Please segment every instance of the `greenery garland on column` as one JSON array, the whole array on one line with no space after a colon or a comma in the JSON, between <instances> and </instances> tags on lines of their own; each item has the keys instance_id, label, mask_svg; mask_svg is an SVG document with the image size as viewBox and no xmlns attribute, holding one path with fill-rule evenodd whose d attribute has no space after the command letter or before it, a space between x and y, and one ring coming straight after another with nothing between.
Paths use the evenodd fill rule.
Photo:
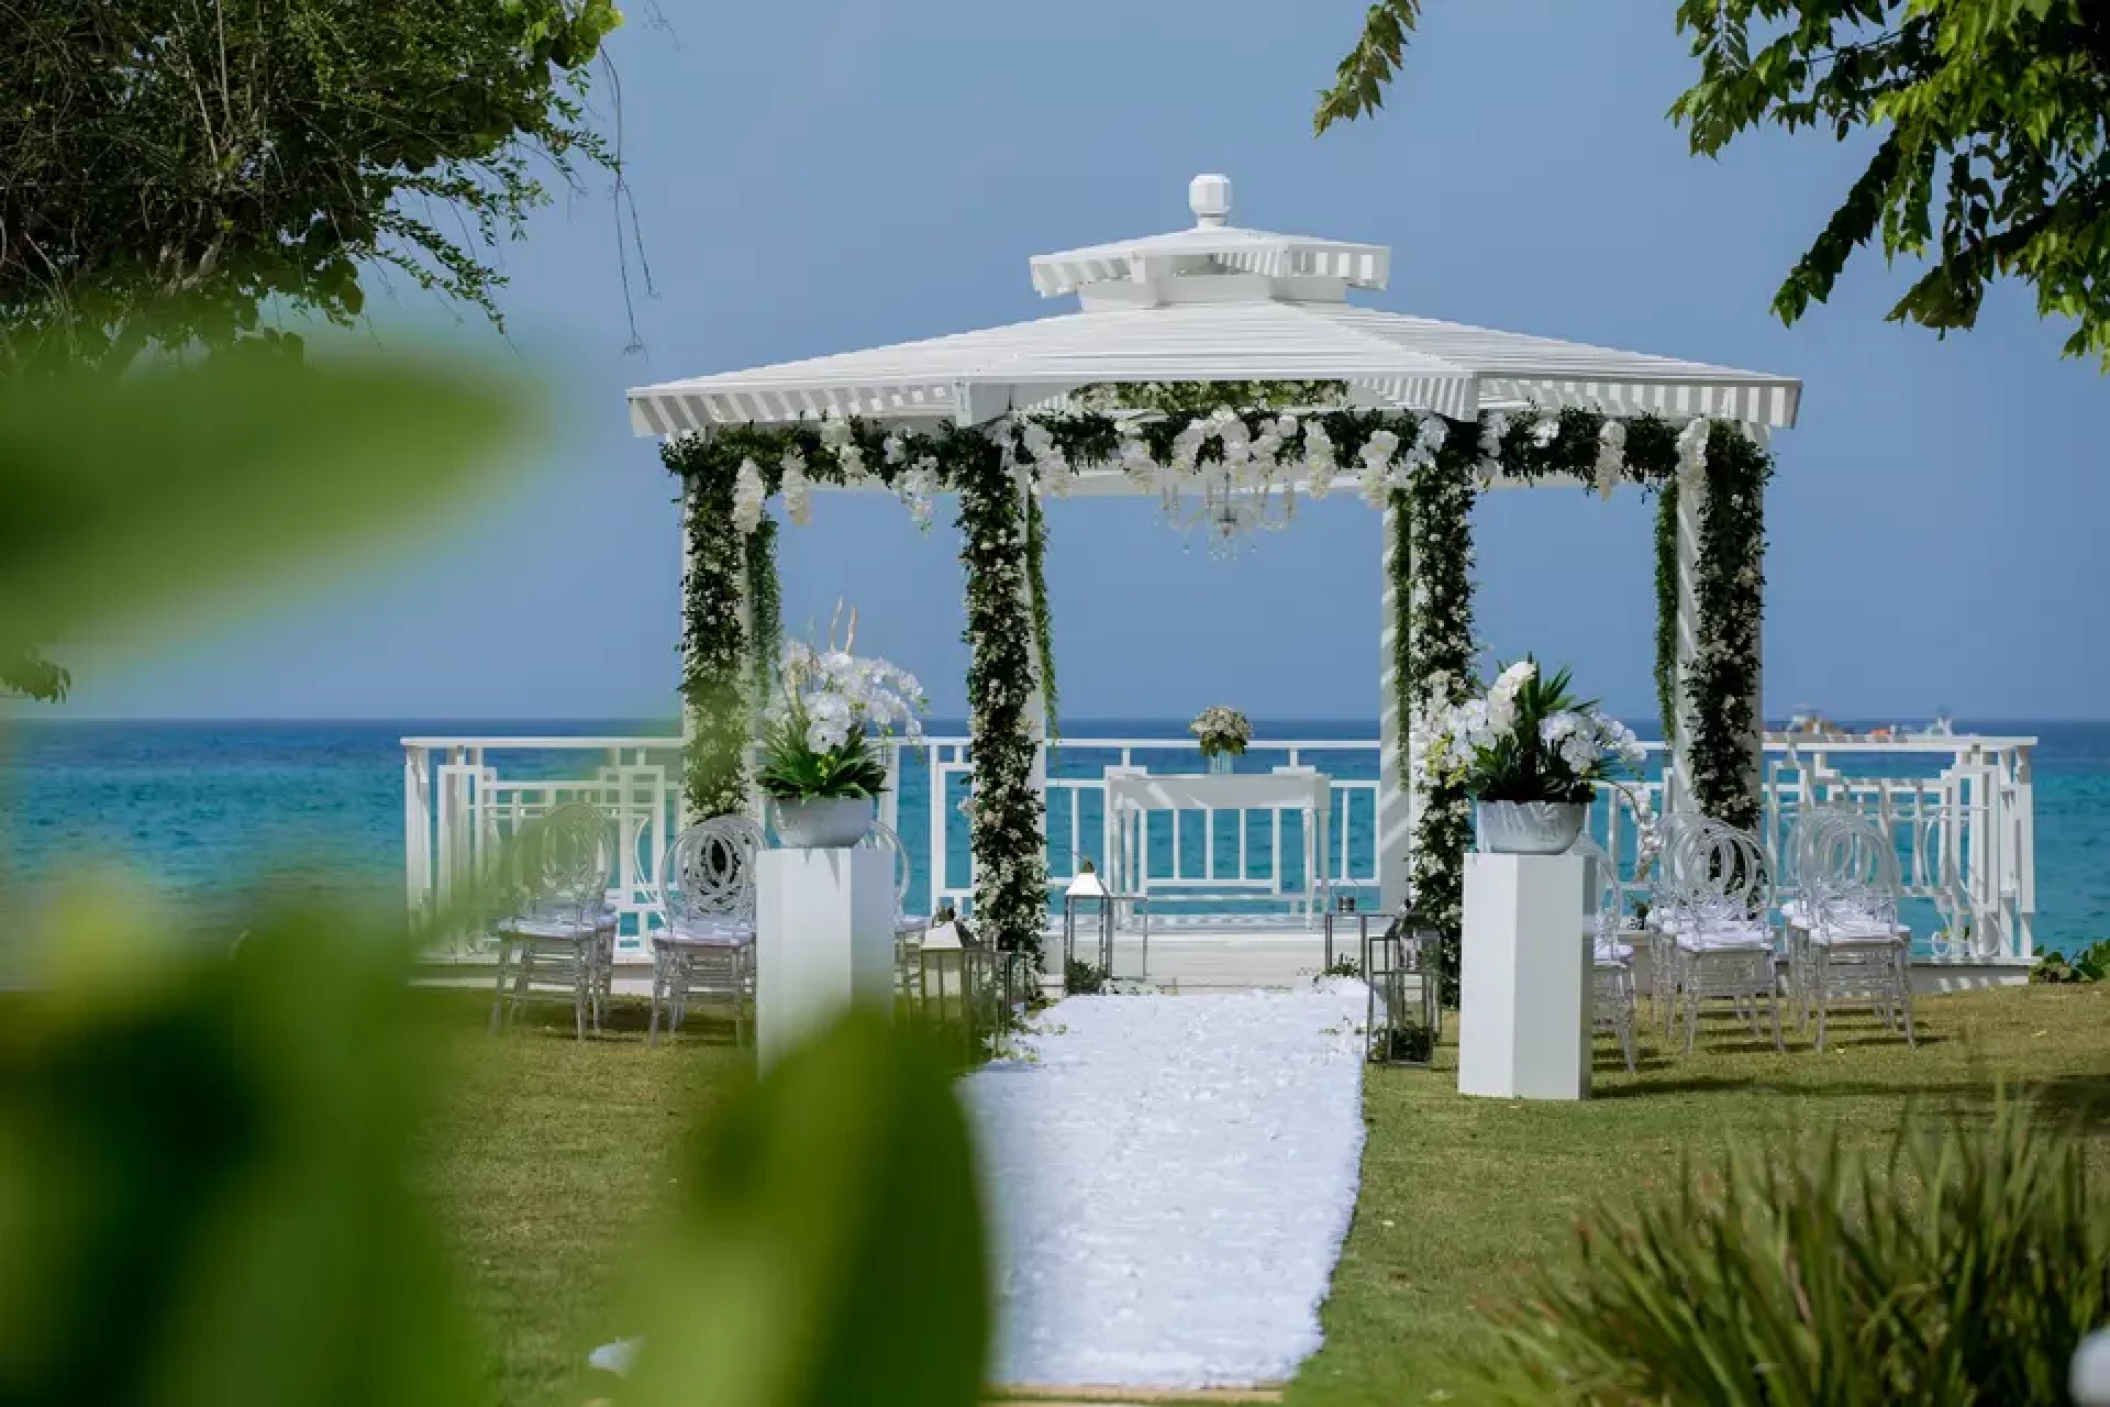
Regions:
<instances>
[{"instance_id":1,"label":"greenery garland on column","mask_svg":"<svg viewBox=\"0 0 2110 1407\"><path fill-rule=\"evenodd\" d=\"M1706 497L1701 518L1696 587L1697 603L1696 646L1686 690L1693 728L1687 746L1694 796L1704 814L1743 829L1757 829L1761 816L1752 742L1762 728L1758 713L1764 550L1764 487L1772 475L1771 456L1734 426L1716 422L1709 432L1704 470Z\"/></svg>"},{"instance_id":2,"label":"greenery garland on column","mask_svg":"<svg viewBox=\"0 0 2110 1407\"><path fill-rule=\"evenodd\" d=\"M1026 521L1027 535L1026 560L1046 735L1052 741L1059 739L1059 700L1053 643L1051 608L1045 576L1045 562L1047 529L1045 511L1035 495L1026 498Z\"/></svg>"},{"instance_id":3,"label":"greenery garland on column","mask_svg":"<svg viewBox=\"0 0 2110 1407\"><path fill-rule=\"evenodd\" d=\"M1656 604L1654 678L1662 739L1666 743L1674 742L1678 708L1678 601L1679 597L1678 534L1679 491L1675 477L1664 481L1659 488L1654 529Z\"/></svg>"},{"instance_id":4,"label":"greenery garland on column","mask_svg":"<svg viewBox=\"0 0 2110 1407\"><path fill-rule=\"evenodd\" d=\"M686 476L686 534L688 546L681 637L684 666L680 691L692 733L685 754L685 789L689 814L698 819L743 812L748 808L750 717L747 701L751 663L740 609L743 585L742 540L733 525L733 482L728 476ZM679 437L663 447L663 461L678 473L694 442Z\"/></svg>"},{"instance_id":5,"label":"greenery garland on column","mask_svg":"<svg viewBox=\"0 0 2110 1407\"><path fill-rule=\"evenodd\" d=\"M1392 489L1387 502L1392 538L1388 572L1391 602L1393 701L1398 721L1398 744L1402 751L1397 765L1401 786L1411 791L1416 761L1413 726L1418 696L1415 680L1416 658L1413 643L1413 501L1409 489Z\"/></svg>"},{"instance_id":6,"label":"greenery garland on column","mask_svg":"<svg viewBox=\"0 0 2110 1407\"><path fill-rule=\"evenodd\" d=\"M972 804L971 841L976 873L975 918L983 940L1002 949L1030 953L1036 971L1040 967L1047 903L1043 800L1032 783L1038 745L1037 721L1027 715L1034 682L1034 623L1027 589L1029 542L1027 496L1022 496L997 444L984 438L974 466L954 476L959 498L960 555L966 574L966 639L971 651L967 690L971 713Z\"/></svg>"},{"instance_id":7,"label":"greenery garland on column","mask_svg":"<svg viewBox=\"0 0 2110 1407\"><path fill-rule=\"evenodd\" d=\"M1472 687L1474 649L1471 596L1473 467L1479 448L1475 427L1453 425L1441 451L1412 470L1407 491L1408 552L1394 557L1409 560L1408 624L1405 630L1410 729L1426 738L1434 712L1461 703ZM1471 840L1470 802L1456 780L1424 775L1415 780L1421 794L1410 867L1413 908L1419 920L1443 935L1443 1001L1457 1002L1462 934L1463 859Z\"/></svg>"}]
</instances>

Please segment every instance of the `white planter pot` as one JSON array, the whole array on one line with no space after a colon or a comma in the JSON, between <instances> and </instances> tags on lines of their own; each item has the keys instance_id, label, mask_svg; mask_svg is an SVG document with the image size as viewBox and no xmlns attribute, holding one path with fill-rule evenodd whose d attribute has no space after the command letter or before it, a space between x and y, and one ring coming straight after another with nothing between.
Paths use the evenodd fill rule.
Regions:
<instances>
[{"instance_id":1,"label":"white planter pot","mask_svg":"<svg viewBox=\"0 0 2110 1407\"><path fill-rule=\"evenodd\" d=\"M1550 855L1563 853L1573 845L1586 823L1588 807L1574 803L1532 802L1525 803L1481 801L1478 805L1478 829L1483 848L1491 854Z\"/></svg>"},{"instance_id":2,"label":"white planter pot","mask_svg":"<svg viewBox=\"0 0 2110 1407\"><path fill-rule=\"evenodd\" d=\"M871 798L828 798L793 801L775 800L773 804L776 831L783 845L793 849L833 849L854 847L870 833L875 817L875 800Z\"/></svg>"}]
</instances>

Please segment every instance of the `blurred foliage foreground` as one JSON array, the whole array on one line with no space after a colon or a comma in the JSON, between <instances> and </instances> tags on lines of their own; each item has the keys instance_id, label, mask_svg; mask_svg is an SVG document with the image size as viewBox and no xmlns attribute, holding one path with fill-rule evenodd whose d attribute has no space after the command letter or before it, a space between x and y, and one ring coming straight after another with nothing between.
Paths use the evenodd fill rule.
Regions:
<instances>
[{"instance_id":1,"label":"blurred foliage foreground","mask_svg":"<svg viewBox=\"0 0 2110 1407\"><path fill-rule=\"evenodd\" d=\"M416 1140L443 1068L430 1023L413 1020L402 935L326 913L284 913L254 928L233 956L174 950L133 927L122 911L73 908L54 930L68 952L0 1031L0 1400L11 1403L354 1404L463 1407L487 1398L476 1334L462 1313L452 1258L429 1199L415 1191ZM624 1403L975 1403L982 1383L991 1298L965 1122L941 1054L863 1014L729 1096L680 1162L682 1197L652 1234L625 1293L645 1346L623 1393ZM909 1304L946 1330L904 1348L898 1310Z\"/></svg>"},{"instance_id":2,"label":"blurred foliage foreground","mask_svg":"<svg viewBox=\"0 0 2110 1407\"><path fill-rule=\"evenodd\" d=\"M64 899L39 921L0 867L0 899L29 987L0 1023L0 1402L60 1404L377 1404L461 1407L484 1397L475 1347L428 1200L413 1192L416 1139L437 1067L406 1015L412 942L402 928L320 910L265 915L231 953L178 943L139 906L106 898ZM525 389L448 364L225 357L122 379L90 374L0 385L0 659L142 621L184 599L226 599L460 499L538 428ZM974 1402L984 1370L991 1302L965 1124L941 1055L877 1017L858 1016L733 1096L689 1153L685 1192L630 1291L645 1345L624 1395L629 1403ZM949 1328L915 1352L899 1351L890 1311L913 1301Z\"/></svg>"}]
</instances>

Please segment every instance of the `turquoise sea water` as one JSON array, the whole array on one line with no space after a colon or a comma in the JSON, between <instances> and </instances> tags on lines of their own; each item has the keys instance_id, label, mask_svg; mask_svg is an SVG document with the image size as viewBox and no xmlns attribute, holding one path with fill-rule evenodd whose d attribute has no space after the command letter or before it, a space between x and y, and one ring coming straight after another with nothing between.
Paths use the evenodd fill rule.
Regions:
<instances>
[{"instance_id":1,"label":"turquoise sea water","mask_svg":"<svg viewBox=\"0 0 2110 1407\"><path fill-rule=\"evenodd\" d=\"M10 751L0 758L0 854L15 877L45 883L83 859L121 866L150 878L185 920L217 928L258 888L339 898L376 894L400 902L403 880L403 771L399 739L406 735L639 735L670 731L667 727L597 720L561 723L454 722L20 723L3 735ZM2039 737L2035 759L2039 945L2058 950L2110 935L2110 724L1965 720L1958 730ZM1065 730L1077 737L1184 738L1184 721L1070 721ZM1373 725L1259 722L1257 738L1373 740ZM902 830L913 838L928 834L929 796L919 772L902 786ZM1327 760L1339 775L1375 775L1374 755ZM577 769L577 761L556 757L522 767L557 776ZM1072 755L1056 759L1056 773L1105 765L1103 758ZM1366 850L1369 819L1359 811L1345 817L1355 845ZM1163 873L1171 840L1153 835L1153 871ZM964 874L964 827L954 826L953 873ZM1098 816L1080 816L1082 833L1097 836ZM965 729L940 724L934 731L956 735ZM917 874L918 899L928 876Z\"/></svg>"}]
</instances>

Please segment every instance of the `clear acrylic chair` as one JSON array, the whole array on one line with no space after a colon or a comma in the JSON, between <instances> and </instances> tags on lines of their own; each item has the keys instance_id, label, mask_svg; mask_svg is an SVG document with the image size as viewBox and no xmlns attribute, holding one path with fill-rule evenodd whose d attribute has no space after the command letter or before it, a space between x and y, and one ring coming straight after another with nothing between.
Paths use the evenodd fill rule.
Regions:
<instances>
[{"instance_id":1,"label":"clear acrylic chair","mask_svg":"<svg viewBox=\"0 0 2110 1407\"><path fill-rule=\"evenodd\" d=\"M583 1041L589 1021L598 1034L612 979L616 916L608 901L615 854L610 815L591 803L570 801L525 824L500 858L502 916L493 926L497 944L497 979L490 1028L494 1032L533 1000L569 1002L574 1010L576 1035Z\"/></svg>"},{"instance_id":2,"label":"clear acrylic chair","mask_svg":"<svg viewBox=\"0 0 2110 1407\"><path fill-rule=\"evenodd\" d=\"M1904 1033L1909 1047L1916 1045L1911 1003L1910 932L1899 920L1898 907L1902 889L1895 841L1884 827L1862 816L1834 815L1818 828L1806 858L1810 866L1805 878L1805 973L1801 989L1805 1023L1814 1007L1817 1049L1826 1049L1829 1010L1834 999L1864 999L1887 1025Z\"/></svg>"},{"instance_id":3,"label":"clear acrylic chair","mask_svg":"<svg viewBox=\"0 0 2110 1407\"><path fill-rule=\"evenodd\" d=\"M1677 991L1685 1018L1687 1054L1694 1049L1700 1005L1705 1002L1726 1001L1748 1021L1754 1034L1762 1034L1758 1010L1762 1002L1770 1015L1774 1048L1782 1049L1776 952L1771 923L1774 894L1767 859L1754 836L1719 824L1709 824L1682 841L1668 898Z\"/></svg>"},{"instance_id":4,"label":"clear acrylic chair","mask_svg":"<svg viewBox=\"0 0 2110 1407\"><path fill-rule=\"evenodd\" d=\"M1655 856L1650 893L1649 914L1644 929L1649 954L1652 1010L1662 1021L1666 1043L1671 1037L1678 1006L1678 974L1676 931L1685 919L1678 906L1682 874L1704 854L1704 841L1720 825L1696 811L1680 811L1665 814L1655 821Z\"/></svg>"},{"instance_id":5,"label":"clear acrylic chair","mask_svg":"<svg viewBox=\"0 0 2110 1407\"><path fill-rule=\"evenodd\" d=\"M746 816L724 815L692 825L675 839L662 864L659 879L660 926L652 932L653 984L648 1044L656 1042L664 1014L670 1032L680 1030L691 1003L699 1000L731 1007L737 1044L745 1044L748 1012L754 995L755 861L766 842L762 828Z\"/></svg>"},{"instance_id":6,"label":"clear acrylic chair","mask_svg":"<svg viewBox=\"0 0 2110 1407\"><path fill-rule=\"evenodd\" d=\"M1636 1070L1636 1033L1637 995L1634 968L1634 939L1639 936L1627 923L1624 889L1609 853L1586 834L1573 844L1568 852L1591 861L1582 934L1591 943L1593 957L1592 1028L1612 1033L1617 1040L1629 1074Z\"/></svg>"},{"instance_id":7,"label":"clear acrylic chair","mask_svg":"<svg viewBox=\"0 0 2110 1407\"><path fill-rule=\"evenodd\" d=\"M1816 909L1813 884L1820 876L1818 853L1823 849L1828 834L1839 826L1851 824L1860 814L1849 805L1835 801L1808 804L1798 810L1784 853L1784 863L1792 867L1790 875L1780 888L1783 931L1788 958L1790 999L1800 1025L1807 1029L1809 1012L1808 1004L1809 934Z\"/></svg>"}]
</instances>

